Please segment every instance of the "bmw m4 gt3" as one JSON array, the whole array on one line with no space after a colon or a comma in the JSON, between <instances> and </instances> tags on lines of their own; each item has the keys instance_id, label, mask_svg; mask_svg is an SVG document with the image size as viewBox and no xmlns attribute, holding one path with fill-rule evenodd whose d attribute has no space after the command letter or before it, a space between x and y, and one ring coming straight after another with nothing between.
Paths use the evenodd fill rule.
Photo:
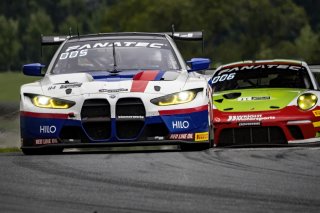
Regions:
<instances>
[{"instance_id":1,"label":"bmw m4 gt3","mask_svg":"<svg viewBox=\"0 0 320 213\"><path fill-rule=\"evenodd\" d=\"M212 86L213 98L213 110L214 138L215 146L260 145L278 145L316 143L320 140L320 111L319 102L320 94L318 85L313 75L305 62L284 60L268 60L266 61L247 61L224 65L218 68L209 82Z\"/></svg>"},{"instance_id":2,"label":"bmw m4 gt3","mask_svg":"<svg viewBox=\"0 0 320 213\"><path fill-rule=\"evenodd\" d=\"M65 148L113 146L156 145L180 145L181 149L204 149L210 147L209 136L210 123L209 108L210 102L207 80L199 74L193 71L207 69L210 63L210 59L194 58L186 64L172 39L193 40L202 39L202 32L190 32L186 33L175 33L170 36L166 33L117 33L71 36L52 37L48 36L42 38L42 45L55 44L60 45L52 59L44 75L42 65L38 63L24 65L23 70L24 74L34 76L44 76L40 81L23 85L21 89L21 131L22 151L26 154L36 154L52 152L60 152Z\"/></svg>"}]
</instances>

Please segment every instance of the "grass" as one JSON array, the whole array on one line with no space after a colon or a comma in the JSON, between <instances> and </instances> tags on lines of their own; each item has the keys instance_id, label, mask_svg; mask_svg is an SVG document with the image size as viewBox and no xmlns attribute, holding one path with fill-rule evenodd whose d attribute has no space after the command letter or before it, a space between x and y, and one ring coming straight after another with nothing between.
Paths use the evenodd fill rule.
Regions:
<instances>
[{"instance_id":1,"label":"grass","mask_svg":"<svg viewBox=\"0 0 320 213\"><path fill-rule=\"evenodd\" d=\"M0 103L3 102L19 102L20 94L19 96L20 90L20 86L26 83L34 82L35 81L41 79L38 77L26 76L21 72L2 72L4 73L0 73L0 87L2 88L2 92L0 94Z\"/></svg>"},{"instance_id":2,"label":"grass","mask_svg":"<svg viewBox=\"0 0 320 213\"><path fill-rule=\"evenodd\" d=\"M19 145L20 147L19 130L19 121L18 116L20 93L20 86L26 83L33 82L41 78L38 77L26 76L21 73L23 72L2 72L0 75L0 88L2 88L2 92L0 94L0 153L7 152L20 152Z\"/></svg>"},{"instance_id":3,"label":"grass","mask_svg":"<svg viewBox=\"0 0 320 213\"><path fill-rule=\"evenodd\" d=\"M15 152L20 152L22 151L18 148L12 147L14 148L0 148L0 153Z\"/></svg>"}]
</instances>

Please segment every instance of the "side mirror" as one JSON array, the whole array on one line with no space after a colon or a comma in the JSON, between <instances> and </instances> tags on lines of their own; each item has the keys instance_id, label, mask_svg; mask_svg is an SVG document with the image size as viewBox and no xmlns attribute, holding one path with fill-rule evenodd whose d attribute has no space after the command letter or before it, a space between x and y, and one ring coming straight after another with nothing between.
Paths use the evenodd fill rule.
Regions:
<instances>
[{"instance_id":1,"label":"side mirror","mask_svg":"<svg viewBox=\"0 0 320 213\"><path fill-rule=\"evenodd\" d=\"M189 61L187 61L187 63L190 67L191 69L188 70L188 72L196 71L201 70L205 70L209 68L211 61L210 59L206 58L193 58Z\"/></svg>"},{"instance_id":2,"label":"side mirror","mask_svg":"<svg viewBox=\"0 0 320 213\"><path fill-rule=\"evenodd\" d=\"M46 66L39 63L34 63L32 64L27 64L23 66L23 71L24 75L33 76L44 76L41 71L43 67L44 67Z\"/></svg>"}]
</instances>

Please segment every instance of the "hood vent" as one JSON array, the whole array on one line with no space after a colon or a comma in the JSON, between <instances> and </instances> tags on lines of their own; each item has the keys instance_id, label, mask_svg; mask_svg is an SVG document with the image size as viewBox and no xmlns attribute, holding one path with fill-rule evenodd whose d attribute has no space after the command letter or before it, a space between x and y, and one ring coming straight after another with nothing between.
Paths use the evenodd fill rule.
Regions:
<instances>
[{"instance_id":1,"label":"hood vent","mask_svg":"<svg viewBox=\"0 0 320 213\"><path fill-rule=\"evenodd\" d=\"M281 107L277 106L270 106L270 109L279 109Z\"/></svg>"},{"instance_id":2,"label":"hood vent","mask_svg":"<svg viewBox=\"0 0 320 213\"><path fill-rule=\"evenodd\" d=\"M216 101L214 102L222 103L224 99L218 99L213 101Z\"/></svg>"},{"instance_id":3,"label":"hood vent","mask_svg":"<svg viewBox=\"0 0 320 213\"><path fill-rule=\"evenodd\" d=\"M223 97L227 99L235 99L241 96L241 93L236 93L238 92L234 93L224 94Z\"/></svg>"}]
</instances>

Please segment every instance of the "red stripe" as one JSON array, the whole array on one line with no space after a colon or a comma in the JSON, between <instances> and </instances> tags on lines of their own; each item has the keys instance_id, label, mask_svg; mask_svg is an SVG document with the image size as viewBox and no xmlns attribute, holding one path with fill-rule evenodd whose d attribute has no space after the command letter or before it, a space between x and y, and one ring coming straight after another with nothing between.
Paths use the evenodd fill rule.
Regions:
<instances>
[{"instance_id":1,"label":"red stripe","mask_svg":"<svg viewBox=\"0 0 320 213\"><path fill-rule=\"evenodd\" d=\"M140 81L133 81L132 84L131 88L131 92L144 92L147 86L149 81L142 81L138 80Z\"/></svg>"},{"instance_id":2,"label":"red stripe","mask_svg":"<svg viewBox=\"0 0 320 213\"><path fill-rule=\"evenodd\" d=\"M155 79L159 72L158 70L145 70L141 72L140 72L133 77L133 80L141 80L150 81L155 80Z\"/></svg>"},{"instance_id":3,"label":"red stripe","mask_svg":"<svg viewBox=\"0 0 320 213\"><path fill-rule=\"evenodd\" d=\"M133 80L131 88L131 92L144 92L149 82L150 81L155 80L156 76L158 75L159 71L149 70L145 70L147 71L143 71L137 74L133 77Z\"/></svg>"},{"instance_id":4,"label":"red stripe","mask_svg":"<svg viewBox=\"0 0 320 213\"><path fill-rule=\"evenodd\" d=\"M159 113L161 115L166 115L181 114L185 114L197 112L204 111L204 110L208 111L208 105L205 105L201 106L193 108L182 109L168 110L160 110Z\"/></svg>"},{"instance_id":5,"label":"red stripe","mask_svg":"<svg viewBox=\"0 0 320 213\"><path fill-rule=\"evenodd\" d=\"M69 114L64 114L48 113L39 113L29 112L21 111L20 114L22 116L30 117L41 118L45 118L62 119L67 119L69 116Z\"/></svg>"}]
</instances>

